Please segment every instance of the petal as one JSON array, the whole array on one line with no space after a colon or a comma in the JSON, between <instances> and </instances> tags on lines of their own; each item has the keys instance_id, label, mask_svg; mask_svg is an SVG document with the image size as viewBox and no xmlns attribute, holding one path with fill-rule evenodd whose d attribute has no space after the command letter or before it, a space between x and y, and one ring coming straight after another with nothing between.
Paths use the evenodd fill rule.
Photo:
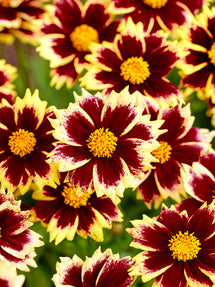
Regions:
<instances>
[{"instance_id":1,"label":"petal","mask_svg":"<svg viewBox=\"0 0 215 287\"><path fill-rule=\"evenodd\" d=\"M146 282L156 277L165 272L168 272L169 268L175 263L168 252L163 252L155 251L157 252L149 251L144 251L146 252L141 252L141 253L134 257L135 264L131 269L130 275L142 275L142 282Z\"/></svg>"},{"instance_id":2,"label":"petal","mask_svg":"<svg viewBox=\"0 0 215 287\"><path fill-rule=\"evenodd\" d=\"M183 263L179 262L178 262L173 265L163 274L162 274L155 279L155 281L159 287L160 286L175 287L175 286L186 287L187 285L187 281L185 277L184 272Z\"/></svg>"},{"instance_id":3,"label":"petal","mask_svg":"<svg viewBox=\"0 0 215 287\"><path fill-rule=\"evenodd\" d=\"M155 178L158 189L160 192L163 198L168 198L169 196L178 202L182 201L181 200L180 197L180 193L184 194L185 192L184 187L181 176L181 164L175 160L174 159L170 159L170 160L162 164L156 164L155 174Z\"/></svg>"},{"instance_id":4,"label":"petal","mask_svg":"<svg viewBox=\"0 0 215 287\"><path fill-rule=\"evenodd\" d=\"M129 275L128 271L131 267L133 265L130 261L130 257L125 257L119 260L116 260L119 258L114 258L114 256L111 257L107 260L106 261L103 266L102 269L98 275L96 282L96 287L101 287L107 285L107 287L111 281L111 283L112 287L129 287L135 279L135 277Z\"/></svg>"},{"instance_id":5,"label":"petal","mask_svg":"<svg viewBox=\"0 0 215 287\"><path fill-rule=\"evenodd\" d=\"M79 223L77 231L77 233L81 236L85 238L89 236L95 240L96 241L100 242L104 240L102 229L103 227L107 228L109 227L106 220L104 218L95 208L90 206L91 205L87 205L87 207L83 206L79 209Z\"/></svg>"},{"instance_id":6,"label":"petal","mask_svg":"<svg viewBox=\"0 0 215 287\"><path fill-rule=\"evenodd\" d=\"M87 147L81 147L73 146L65 144L61 144L59 143L54 150L50 155L51 157L51 161L59 164L59 169L61 172L68 171L72 170L81 166L82 166L87 163L91 160L91 155Z\"/></svg>"},{"instance_id":7,"label":"petal","mask_svg":"<svg viewBox=\"0 0 215 287\"><path fill-rule=\"evenodd\" d=\"M66 179L66 181L72 182L71 183L75 186L76 186L80 184L84 189L89 190L93 190L93 168L95 163L95 159L93 159L91 160L82 166L73 170L68 172ZM85 175L83 178L83 174Z\"/></svg>"},{"instance_id":8,"label":"petal","mask_svg":"<svg viewBox=\"0 0 215 287\"><path fill-rule=\"evenodd\" d=\"M169 240L173 234L171 230L169 229L163 224L159 222L152 219L145 215L144 214L142 220L135 220L131 221L131 222L134 227L135 228L127 228L126 230L130 235L134 237L134 239L130 246L140 249L146 250L149 251L159 251L166 252L169 250L168 245Z\"/></svg>"},{"instance_id":9,"label":"petal","mask_svg":"<svg viewBox=\"0 0 215 287\"><path fill-rule=\"evenodd\" d=\"M13 191L18 187L25 193L28 189L32 180L28 175L25 169L24 162L24 160L18 156L11 156L2 164L1 168L1 172L2 182L3 187L7 188L8 190Z\"/></svg>"},{"instance_id":10,"label":"petal","mask_svg":"<svg viewBox=\"0 0 215 287\"><path fill-rule=\"evenodd\" d=\"M131 180L131 176L126 165L125 164L117 155L113 154L114 155L110 158L98 158L95 163L93 170L93 177L94 187L98 197L102 196L104 194L108 196L115 202L117 201L117 195L121 197L123 194L125 188Z\"/></svg>"},{"instance_id":11,"label":"petal","mask_svg":"<svg viewBox=\"0 0 215 287\"><path fill-rule=\"evenodd\" d=\"M215 232L215 215L214 202L211 203L211 204L207 206L206 204L203 205L193 214L188 223L187 228L190 232L194 232L195 236L201 241L199 242L203 242L213 236Z\"/></svg>"},{"instance_id":12,"label":"petal","mask_svg":"<svg viewBox=\"0 0 215 287\"><path fill-rule=\"evenodd\" d=\"M85 17L85 22L89 25L93 27L100 33L105 29L107 25L110 18L110 14L108 13L106 8L108 8L103 4L105 3L100 3L100 1L94 1L93 3L87 2L90 4L86 6L85 7L86 10L85 14L84 19Z\"/></svg>"},{"instance_id":13,"label":"petal","mask_svg":"<svg viewBox=\"0 0 215 287\"><path fill-rule=\"evenodd\" d=\"M182 84L185 86L189 86L193 88L205 88L210 74L215 71L214 70L214 69L211 65L207 65L205 66L199 70L196 71L191 74L187 75L185 75L182 81Z\"/></svg>"},{"instance_id":14,"label":"petal","mask_svg":"<svg viewBox=\"0 0 215 287\"><path fill-rule=\"evenodd\" d=\"M145 48L144 35L142 32L142 40L140 37L140 33L138 30L137 34L132 33L134 31L130 31L129 30L127 35L123 35L117 40L116 41L117 47L123 59L127 59L134 56L142 56L144 52ZM132 34L130 35L129 36L129 32ZM128 23L128 25L130 24L132 23Z\"/></svg>"},{"instance_id":15,"label":"petal","mask_svg":"<svg viewBox=\"0 0 215 287\"><path fill-rule=\"evenodd\" d=\"M173 84L167 80L155 75L151 75L143 84L143 89L147 95L148 95L154 98L158 101L170 103L174 103L174 105L178 103L180 99L180 94L178 88Z\"/></svg>"},{"instance_id":16,"label":"petal","mask_svg":"<svg viewBox=\"0 0 215 287\"><path fill-rule=\"evenodd\" d=\"M81 273L83 262L77 255L74 255L72 259L68 257L60 257L61 262L57 262L56 266L57 272L53 277L52 279L56 286L59 285L81 286L82 286Z\"/></svg>"},{"instance_id":17,"label":"petal","mask_svg":"<svg viewBox=\"0 0 215 287\"><path fill-rule=\"evenodd\" d=\"M111 249L105 249L107 250L103 253L101 252L101 248L99 247L93 254L93 256L89 258L87 257L85 262L84 263L82 273L82 282L89 282L89 286L96 286L96 280L99 273L106 261L108 261L111 256L112 256L112 252Z\"/></svg>"},{"instance_id":18,"label":"petal","mask_svg":"<svg viewBox=\"0 0 215 287\"><path fill-rule=\"evenodd\" d=\"M137 191L137 199L143 199L148 208L151 208L152 204L153 202L154 204L154 208L157 209L160 205L162 201L162 199L159 191L156 184L154 177L154 171L152 170L147 173L146 177L140 185L138 186Z\"/></svg>"},{"instance_id":19,"label":"petal","mask_svg":"<svg viewBox=\"0 0 215 287\"><path fill-rule=\"evenodd\" d=\"M105 196L99 197L99 198L95 196L95 193L93 193L90 199L89 204L91 204L95 210L97 210L105 219L108 223L110 225L111 225L113 220L118 221L122 221L122 215L120 211L117 206L117 205L114 204L111 199Z\"/></svg>"},{"instance_id":20,"label":"petal","mask_svg":"<svg viewBox=\"0 0 215 287\"><path fill-rule=\"evenodd\" d=\"M205 143L193 142L188 142L190 143L185 143L177 144L177 143L172 145L173 150L172 153L172 158L181 163L192 165L193 162L197 162L199 159L201 154L209 145Z\"/></svg>"},{"instance_id":21,"label":"petal","mask_svg":"<svg viewBox=\"0 0 215 287\"><path fill-rule=\"evenodd\" d=\"M201 164L196 162L197 163L193 163L192 167L186 166L184 166L182 174L186 190L188 194L194 197L194 198L203 202L211 203L213 199L214 192L213 191L215 188L215 179L212 173L202 165Z\"/></svg>"},{"instance_id":22,"label":"petal","mask_svg":"<svg viewBox=\"0 0 215 287\"><path fill-rule=\"evenodd\" d=\"M214 285L214 283L210 280L211 279L207 276L202 272L201 272L195 264L185 264L185 273L189 286L193 287L196 286L201 285L207 287L215 286Z\"/></svg>"}]
</instances>

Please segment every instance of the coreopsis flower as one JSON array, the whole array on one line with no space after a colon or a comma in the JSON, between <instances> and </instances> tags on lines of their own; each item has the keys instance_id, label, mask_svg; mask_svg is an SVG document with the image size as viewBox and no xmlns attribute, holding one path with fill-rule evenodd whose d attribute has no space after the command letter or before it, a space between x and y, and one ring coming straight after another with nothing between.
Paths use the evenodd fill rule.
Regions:
<instances>
[{"instance_id":1,"label":"coreopsis flower","mask_svg":"<svg viewBox=\"0 0 215 287\"><path fill-rule=\"evenodd\" d=\"M215 88L215 8L210 9L205 6L204 5L204 9L189 26L185 27L181 34L183 38L184 44L184 52L186 53L179 64L181 71L182 80L181 81L181 86L191 90L192 91L197 91L197 95L202 99L211 98L211 102L214 103L215 99L214 94Z\"/></svg>"},{"instance_id":2,"label":"coreopsis flower","mask_svg":"<svg viewBox=\"0 0 215 287\"><path fill-rule=\"evenodd\" d=\"M144 23L144 29L150 31L156 31L160 29L169 30L174 30L179 26L187 22L191 18L192 14L198 12L201 8L204 0L196 0L192 1L186 0L178 0L180 1L172 0L126 0L128 1L120 0L112 0L109 8L112 13L119 14L124 14L123 16L124 18L131 17L135 23L140 22Z\"/></svg>"},{"instance_id":3,"label":"coreopsis flower","mask_svg":"<svg viewBox=\"0 0 215 287\"><path fill-rule=\"evenodd\" d=\"M50 154L50 161L58 163L60 172L68 172L66 179L74 186L80 185L82 189L89 190L95 190L98 197L106 195L116 202L118 196L122 197L125 188L134 186L137 182L136 177L145 177L145 171L152 167L151 162L156 160L151 154L159 145L156 139L163 132L159 128L163 121L150 121L150 115L142 115L143 108L136 106L136 95L130 95L127 88L118 94L113 91L105 101L100 92L93 95L83 89L82 96L75 95L75 103L70 103L67 109L56 110L56 119L50 120L55 129L54 136L57 140L56 147Z\"/></svg>"},{"instance_id":4,"label":"coreopsis flower","mask_svg":"<svg viewBox=\"0 0 215 287\"><path fill-rule=\"evenodd\" d=\"M135 279L135 276L129 276L128 272L129 268L131 268L134 263L129 260L132 259L128 256L120 259L118 254L113 254L111 249L106 249L102 254L100 247L93 253L92 257L87 257L85 261L81 259L76 255L73 256L73 258L65 257L60 258L61 262L57 262L56 267L57 272L52 279L56 287L65 286L81 287L86 285L90 287L100 286L107 287L111 285L113 287L118 287L120 286L127 287L131 286Z\"/></svg>"},{"instance_id":5,"label":"coreopsis flower","mask_svg":"<svg viewBox=\"0 0 215 287\"><path fill-rule=\"evenodd\" d=\"M142 28L142 23L134 24L130 17L127 22L123 22L120 27L121 33L117 34L112 43L102 42L102 44L92 44L91 47L92 54L87 55L86 58L92 65L80 80L81 85L91 90L103 89L105 94L109 94L112 90L119 92L129 85L129 92L138 91L157 100L162 104L176 104L181 96L179 89L165 78L172 69L178 58L174 50L173 45L167 42L164 37L157 34L150 35L145 33Z\"/></svg>"},{"instance_id":6,"label":"coreopsis flower","mask_svg":"<svg viewBox=\"0 0 215 287\"><path fill-rule=\"evenodd\" d=\"M13 82L17 77L17 68L7 63L5 59L0 59L0 102L4 97L11 105L12 103L13 105L16 94L16 93L14 90L14 86Z\"/></svg>"},{"instance_id":7,"label":"coreopsis flower","mask_svg":"<svg viewBox=\"0 0 215 287\"><path fill-rule=\"evenodd\" d=\"M43 245L43 243L40 239L41 236L35 232L29 229L33 224L28 220L30 212L28 211L22 211L20 207L22 201L17 201L13 198L11 193L9 197L2 188L0 191L1 196L0 209L0 262L2 261L15 264L18 269L25 271L29 271L28 265L33 267L37 267L36 263L33 258L36 256L34 249Z\"/></svg>"},{"instance_id":8,"label":"coreopsis flower","mask_svg":"<svg viewBox=\"0 0 215 287\"><path fill-rule=\"evenodd\" d=\"M41 101L37 90L31 95L31 91L27 89L23 99L17 97L14 105L11 105L3 99L0 108L0 178L2 186L10 191L14 191L18 188L19 193L24 194L28 189L33 179L40 187L45 184L55 185L55 179L57 183L57 168L53 165L47 162L47 155L53 148L53 142L55 141L52 134L53 130L52 126L50 125L49 118L54 116L54 111L52 107L46 109L47 103L46 101Z\"/></svg>"},{"instance_id":9,"label":"coreopsis flower","mask_svg":"<svg viewBox=\"0 0 215 287\"><path fill-rule=\"evenodd\" d=\"M186 196L186 191L181 173L185 165L191 166L193 162L199 161L201 154L210 147L210 143L215 134L215 133L203 128L193 127L194 118L191 114L190 104L183 107L181 103L171 108L160 108L153 103L152 105L148 100L148 109L153 119L165 120L161 127L162 128L168 131L157 138L160 144L160 147L151 153L160 161L153 163L154 169L152 169L147 173L146 177L138 187L137 192L137 198L144 199L147 206L150 207L153 201L155 208L158 208L163 199L171 198L178 202L182 199L180 195ZM186 182L186 174L184 179Z\"/></svg>"},{"instance_id":10,"label":"coreopsis flower","mask_svg":"<svg viewBox=\"0 0 215 287\"><path fill-rule=\"evenodd\" d=\"M103 236L102 227L111 228L113 221L122 221L122 214L116 205L107 196L97 197L95 193L83 192L80 193L80 186L74 186L68 182L64 182L65 174L61 174L61 180L59 185L55 188L46 185L42 190L36 189L32 197L38 200L32 211L34 215L34 218L41 221L43 225L47 226L47 230L50 234L50 241L55 240L56 245L65 238L72 241L76 233L85 238L90 237L97 241L103 241Z\"/></svg>"},{"instance_id":11,"label":"coreopsis flower","mask_svg":"<svg viewBox=\"0 0 215 287\"><path fill-rule=\"evenodd\" d=\"M0 286L3 287L22 287L25 280L25 276L23 275L17 275L17 273L16 268L14 264L9 264L0 261Z\"/></svg>"},{"instance_id":12,"label":"coreopsis flower","mask_svg":"<svg viewBox=\"0 0 215 287\"><path fill-rule=\"evenodd\" d=\"M45 10L44 3L48 2L48 0L3 0L0 4L0 37L1 41L11 43L16 36L20 41L34 45L36 45L37 41L38 25L33 22L44 16Z\"/></svg>"},{"instance_id":13,"label":"coreopsis flower","mask_svg":"<svg viewBox=\"0 0 215 287\"><path fill-rule=\"evenodd\" d=\"M180 212L176 210L175 205L168 209L164 204L159 215L155 220L143 214L142 220L132 220L133 228L128 228L127 231L134 239L131 244L132 247L144 250L134 257L135 264L131 269L130 275L141 275L143 283L155 278L154 286L170 286L185 287L189 285L191 287L202 286L214 286L215 264L215 207L213 202L209 205L203 204L192 216L188 216L187 211Z\"/></svg>"},{"instance_id":14,"label":"coreopsis flower","mask_svg":"<svg viewBox=\"0 0 215 287\"><path fill-rule=\"evenodd\" d=\"M89 53L89 47L91 43L104 41L112 41L118 25L118 21L112 21L113 18L107 10L106 1L88 0L83 5L80 0L67 0L63 1L59 0L53 0L53 9L50 9L50 19L45 21L43 26L41 29L44 34L41 38L40 46L37 49L41 57L49 60L51 69L51 86L54 86L58 89L62 87L65 83L68 89L73 86L84 69L84 68L90 64L85 60L85 55Z\"/></svg>"}]
</instances>

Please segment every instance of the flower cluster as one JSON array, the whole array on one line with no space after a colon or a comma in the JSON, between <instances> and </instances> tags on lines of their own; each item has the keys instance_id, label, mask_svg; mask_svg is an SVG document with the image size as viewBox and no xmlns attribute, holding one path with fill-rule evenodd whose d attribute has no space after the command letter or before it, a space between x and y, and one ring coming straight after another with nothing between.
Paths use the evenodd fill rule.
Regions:
<instances>
[{"instance_id":1,"label":"flower cluster","mask_svg":"<svg viewBox=\"0 0 215 287\"><path fill-rule=\"evenodd\" d=\"M215 1L203 0L124 0L1 0L0 5L0 144L0 286L21 287L38 286L35 274L41 277L40 287L56 286L95 287L103 286L124 287L152 286L169 287L215 286L215 151L214 147L215 119Z\"/></svg>"}]
</instances>

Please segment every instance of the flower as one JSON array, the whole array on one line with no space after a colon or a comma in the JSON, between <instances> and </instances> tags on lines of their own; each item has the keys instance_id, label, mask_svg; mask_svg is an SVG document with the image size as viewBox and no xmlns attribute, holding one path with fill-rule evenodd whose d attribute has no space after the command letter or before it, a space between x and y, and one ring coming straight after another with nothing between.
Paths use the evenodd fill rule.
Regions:
<instances>
[{"instance_id":1,"label":"flower","mask_svg":"<svg viewBox=\"0 0 215 287\"><path fill-rule=\"evenodd\" d=\"M185 55L179 63L179 68L181 69L181 73L182 79L180 85L185 88L197 91L197 95L202 99L211 99L213 104L215 101L214 95L215 73L215 15L215 8L210 9L205 6L204 5L203 10L195 20L187 27L181 33L184 43L184 49Z\"/></svg>"},{"instance_id":2,"label":"flower","mask_svg":"<svg viewBox=\"0 0 215 287\"><path fill-rule=\"evenodd\" d=\"M150 121L150 115L142 115L143 108L135 106L136 98L139 94L131 96L127 88L118 94L113 91L106 101L99 92L93 95L83 89L82 96L75 95L75 103L70 103L67 109L57 110L56 113L57 118L50 121L55 129L54 136L57 141L55 149L50 154L50 161L59 164L59 172L68 172L66 179L74 186L80 185L81 188L89 191L95 190L98 197L105 194L115 202L122 196L125 188L135 186L137 181L134 177L145 177L145 171L151 168L150 162L156 160L150 153L159 146L156 139L163 131L159 130L162 121Z\"/></svg>"},{"instance_id":3,"label":"flower","mask_svg":"<svg viewBox=\"0 0 215 287\"><path fill-rule=\"evenodd\" d=\"M135 248L145 250L134 257L135 264L131 269L130 276L142 275L142 281L145 282L155 277L154 286L188 286L192 287L201 286L214 286L215 264L215 259L214 255L215 249L215 207L213 202L209 205L203 204L190 218L186 212L178 212L174 206L167 208L164 204L159 216L155 219L150 218L144 214L142 220L132 220L133 228L128 228L127 231L134 239L130 245Z\"/></svg>"},{"instance_id":4,"label":"flower","mask_svg":"<svg viewBox=\"0 0 215 287\"><path fill-rule=\"evenodd\" d=\"M110 286L110 282L112 287L116 287L120 286L127 287L131 286L136 277L132 276L128 276L128 269L134 264L130 260L129 256L120 259L118 254L113 254L111 249L106 249L106 251L102 253L100 247L93 253L92 257L87 257L84 262L76 255L73 256L73 258L65 257L61 257L61 262L57 262L56 268L57 272L52 279L56 287L65 286L69 286L80 287L86 285L90 287L101 286L106 287Z\"/></svg>"},{"instance_id":5,"label":"flower","mask_svg":"<svg viewBox=\"0 0 215 287\"><path fill-rule=\"evenodd\" d=\"M112 0L109 8L112 13L116 14L120 14L125 13L124 18L131 17L135 23L142 22L144 25L145 30L153 31L154 32L160 29L169 30L173 30L177 27L187 22L191 18L192 14L198 12L201 8L204 1L200 0L200 1L196 0L192 1L186 0L181 0L177 1L173 0L126 0L128 1L120 0Z\"/></svg>"},{"instance_id":6,"label":"flower","mask_svg":"<svg viewBox=\"0 0 215 287\"><path fill-rule=\"evenodd\" d=\"M28 228L32 226L32 222L28 221L29 215L29 211L21 211L20 207L21 201L17 201L13 198L12 194L8 195L2 188L0 191L1 202L0 200L0 262L5 261L9 263L14 263L17 268L24 271L29 271L28 265L33 267L37 267L36 263L34 260L35 255L34 248L42 246L43 242L39 239L41 236Z\"/></svg>"},{"instance_id":7,"label":"flower","mask_svg":"<svg viewBox=\"0 0 215 287\"><path fill-rule=\"evenodd\" d=\"M65 83L69 90L76 82L79 76L87 65L89 65L85 59L85 55L89 53L89 47L92 42L111 41L116 32L118 21L111 22L113 17L107 12L106 1L91 0L87 0L84 5L78 0L64 0L66 1L54 0L52 9L50 9L50 19L45 21L41 29L44 35L41 37L41 41L37 51L39 52L40 56L50 61L51 73L51 86L55 85L57 89L61 88Z\"/></svg>"},{"instance_id":8,"label":"flower","mask_svg":"<svg viewBox=\"0 0 215 287\"><path fill-rule=\"evenodd\" d=\"M23 195L28 189L33 179L40 187L45 184L55 185L55 180L57 183L57 169L54 165L50 165L47 161L47 155L53 148L53 142L55 141L52 135L53 130L48 119L54 116L54 111L52 107L46 109L47 102L40 100L37 89L31 97L31 91L27 89L23 99L17 97L14 105L11 105L3 99L0 109L0 177L2 186L10 191L14 191L17 189Z\"/></svg>"},{"instance_id":9,"label":"flower","mask_svg":"<svg viewBox=\"0 0 215 287\"><path fill-rule=\"evenodd\" d=\"M86 58L92 65L80 80L82 86L90 90L94 90L103 89L105 94L109 94L112 90L119 92L129 85L129 92L138 91L157 100L162 104L176 104L181 96L178 88L168 81L165 77L171 70L178 59L173 49L173 44L168 43L165 38L157 34L149 35L143 32L142 23L134 24L130 17L127 22L122 22L120 29L121 33L115 36L113 43L102 42L102 44L92 44L91 47L92 54L87 55Z\"/></svg>"},{"instance_id":10,"label":"flower","mask_svg":"<svg viewBox=\"0 0 215 287\"><path fill-rule=\"evenodd\" d=\"M11 44L14 40L14 37L17 37L20 41L34 45L38 44L37 43L37 32L38 34L37 24L33 21L36 21L44 16L45 10L44 4L48 0L2 0L0 6L0 38L3 42Z\"/></svg>"},{"instance_id":11,"label":"flower","mask_svg":"<svg viewBox=\"0 0 215 287\"><path fill-rule=\"evenodd\" d=\"M11 264L9 264L9 265L4 262L0 262L0 286L3 287L19 287L23 286L24 280L25 280L25 276L23 275L17 275L16 269L15 265Z\"/></svg>"},{"instance_id":12,"label":"flower","mask_svg":"<svg viewBox=\"0 0 215 287\"><path fill-rule=\"evenodd\" d=\"M64 182L65 174L61 174L61 180L56 189L47 185L41 190L39 189L34 191L33 198L38 200L32 211L36 219L41 221L47 228L50 233L50 241L55 240L56 245L65 238L72 241L76 232L81 236L85 238L90 237L97 241L104 241L103 236L102 227L111 228L112 222L113 220L118 221L122 221L121 217L121 213L117 207L112 201L111 199L106 196L97 197L95 193L84 192L80 193L81 188L73 186L70 182Z\"/></svg>"},{"instance_id":13,"label":"flower","mask_svg":"<svg viewBox=\"0 0 215 287\"><path fill-rule=\"evenodd\" d=\"M16 93L14 90L14 86L12 82L17 78L17 68L7 63L5 59L0 59L0 101L4 98L11 104L13 104L15 99Z\"/></svg>"},{"instance_id":14,"label":"flower","mask_svg":"<svg viewBox=\"0 0 215 287\"><path fill-rule=\"evenodd\" d=\"M182 106L182 102L171 108L160 108L152 102L148 101L148 110L153 119L165 120L160 128L168 131L157 138L160 145L157 150L153 151L152 154L160 161L153 163L154 169L152 169L147 173L146 177L138 187L137 194L137 198L144 199L147 206L151 207L152 202L154 202L154 207L158 208L163 199L170 197L178 202L182 201L180 195L186 196L186 190L184 185L187 180L187 175L184 176L184 182L181 174L185 165L192 166L192 163L199 161L201 154L206 151L210 147L210 143L215 134L213 130L211 133L208 129L203 128L193 127L194 118L191 114L190 105Z\"/></svg>"}]
</instances>

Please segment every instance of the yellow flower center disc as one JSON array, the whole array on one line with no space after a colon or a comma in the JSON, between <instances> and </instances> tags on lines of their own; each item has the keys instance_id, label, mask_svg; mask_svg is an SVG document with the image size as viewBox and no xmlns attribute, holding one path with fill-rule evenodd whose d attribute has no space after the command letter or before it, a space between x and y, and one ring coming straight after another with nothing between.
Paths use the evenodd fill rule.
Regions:
<instances>
[{"instance_id":1,"label":"yellow flower center disc","mask_svg":"<svg viewBox=\"0 0 215 287\"><path fill-rule=\"evenodd\" d=\"M70 35L70 38L75 49L79 51L80 52L90 52L89 47L92 42L97 43L99 42L99 35L97 31L92 27L85 24L83 24L81 25L76 27Z\"/></svg>"},{"instance_id":2,"label":"yellow flower center disc","mask_svg":"<svg viewBox=\"0 0 215 287\"><path fill-rule=\"evenodd\" d=\"M168 1L169 0L143 0L144 4L145 4L153 8L154 9L159 9L164 6L165 6Z\"/></svg>"},{"instance_id":3,"label":"yellow flower center disc","mask_svg":"<svg viewBox=\"0 0 215 287\"><path fill-rule=\"evenodd\" d=\"M211 47L209 51L208 52L208 56L210 60L210 61L214 66L215 64L215 42L214 42Z\"/></svg>"},{"instance_id":4,"label":"yellow flower center disc","mask_svg":"<svg viewBox=\"0 0 215 287\"><path fill-rule=\"evenodd\" d=\"M170 251L172 251L173 260L174 259L180 260L184 261L191 260L197 257L198 253L201 248L202 247L199 247L201 244L199 240L192 234L194 233L189 234L187 230L184 234L180 231L179 233L173 236L172 237L169 241L170 242L168 246L169 246Z\"/></svg>"},{"instance_id":5,"label":"yellow flower center disc","mask_svg":"<svg viewBox=\"0 0 215 287\"><path fill-rule=\"evenodd\" d=\"M114 136L114 134L107 128L105 131L103 127L98 129L97 129L93 132L90 135L87 141L87 145L90 151L94 156L95 157L111 157L116 148L118 138Z\"/></svg>"},{"instance_id":6,"label":"yellow flower center disc","mask_svg":"<svg viewBox=\"0 0 215 287\"><path fill-rule=\"evenodd\" d=\"M77 189L74 188L71 183L67 183L64 187L62 192L61 194L63 195L64 199L64 203L67 205L69 205L75 208L79 208L81 206L86 206L89 198L90 198L90 194L86 192L82 193L79 196L77 193Z\"/></svg>"},{"instance_id":7,"label":"yellow flower center disc","mask_svg":"<svg viewBox=\"0 0 215 287\"><path fill-rule=\"evenodd\" d=\"M159 141L160 145L156 150L152 151L152 155L157 158L160 162L162 164L166 162L170 159L171 155L171 152L172 148L167 142L163 141Z\"/></svg>"},{"instance_id":8,"label":"yellow flower center disc","mask_svg":"<svg viewBox=\"0 0 215 287\"><path fill-rule=\"evenodd\" d=\"M120 67L121 72L120 74L126 82L127 81L128 81L133 84L142 84L150 75L149 65L147 61L144 61L142 57L132 56L134 57L129 58L122 63Z\"/></svg>"},{"instance_id":9,"label":"yellow flower center disc","mask_svg":"<svg viewBox=\"0 0 215 287\"><path fill-rule=\"evenodd\" d=\"M12 132L12 135L10 136L9 137L8 145L10 146L10 149L13 154L18 155L21 157L26 156L24 155L29 154L33 151L36 144L36 138L35 138L33 133L25 130L23 129L19 129L18 131Z\"/></svg>"}]
</instances>

